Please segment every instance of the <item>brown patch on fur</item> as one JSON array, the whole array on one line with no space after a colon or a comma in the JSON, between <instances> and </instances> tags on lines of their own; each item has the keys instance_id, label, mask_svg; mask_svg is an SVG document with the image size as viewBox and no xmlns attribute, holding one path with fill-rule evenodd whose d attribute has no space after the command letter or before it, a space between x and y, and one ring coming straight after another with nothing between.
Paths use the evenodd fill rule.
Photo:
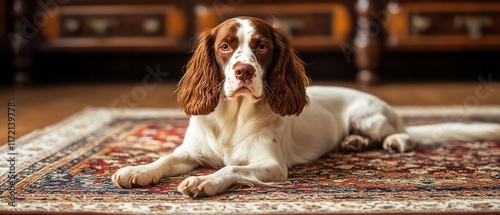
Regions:
<instances>
[{"instance_id":1,"label":"brown patch on fur","mask_svg":"<svg viewBox=\"0 0 500 215\"><path fill-rule=\"evenodd\" d=\"M266 99L272 110L276 113L282 116L293 115L299 115L307 104L308 102L308 98L306 94L306 87L310 84L310 80L306 75L303 61L299 57L295 50L293 49L289 40L285 33L282 29L270 27L273 28L273 34L275 47L274 60L274 64L271 71L267 75L266 82L269 87L267 92Z\"/></svg>"},{"instance_id":2,"label":"brown patch on fur","mask_svg":"<svg viewBox=\"0 0 500 215\"><path fill-rule=\"evenodd\" d=\"M187 65L185 74L180 81L177 88L178 100L181 103L183 111L188 115L208 115L214 111L218 104L221 92L220 84L223 80L215 59L214 52L214 30L202 33L198 40L198 45Z\"/></svg>"}]
</instances>

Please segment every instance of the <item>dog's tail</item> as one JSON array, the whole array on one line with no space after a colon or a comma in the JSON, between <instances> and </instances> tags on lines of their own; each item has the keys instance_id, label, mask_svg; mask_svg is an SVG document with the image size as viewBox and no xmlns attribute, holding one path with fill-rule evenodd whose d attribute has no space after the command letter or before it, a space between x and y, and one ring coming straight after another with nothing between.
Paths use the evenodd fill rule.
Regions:
<instances>
[{"instance_id":1,"label":"dog's tail","mask_svg":"<svg viewBox=\"0 0 500 215\"><path fill-rule=\"evenodd\" d=\"M425 144L454 141L479 141L483 140L496 141L500 141L500 124L494 123L445 123L441 124L426 125L416 126L409 126L406 128L408 135L419 143Z\"/></svg>"}]
</instances>

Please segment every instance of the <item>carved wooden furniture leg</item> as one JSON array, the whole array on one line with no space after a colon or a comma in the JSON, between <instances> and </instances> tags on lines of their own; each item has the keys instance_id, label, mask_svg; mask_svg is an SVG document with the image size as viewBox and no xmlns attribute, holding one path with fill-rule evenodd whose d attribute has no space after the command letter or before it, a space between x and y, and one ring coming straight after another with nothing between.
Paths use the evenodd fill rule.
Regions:
<instances>
[{"instance_id":1,"label":"carved wooden furniture leg","mask_svg":"<svg viewBox=\"0 0 500 215\"><path fill-rule=\"evenodd\" d=\"M33 63L33 59L31 45L34 41L35 37L39 30L33 25L29 10L30 6L29 1L25 0L14 0L11 6L12 10L11 14L13 22L13 31L8 35L10 43L13 49L14 54L13 61L13 66L16 71L14 78L14 81L19 84L24 84L32 81L28 72L31 67Z\"/></svg>"},{"instance_id":2,"label":"carved wooden furniture leg","mask_svg":"<svg viewBox=\"0 0 500 215\"><path fill-rule=\"evenodd\" d=\"M381 44L380 40L383 29L381 24L376 19L378 14L376 10L375 0L358 0L356 4L357 22L356 32L354 40L355 53L356 65L358 69L357 78L357 82L362 85L375 85L379 80L376 71L379 65L381 48Z\"/></svg>"}]
</instances>

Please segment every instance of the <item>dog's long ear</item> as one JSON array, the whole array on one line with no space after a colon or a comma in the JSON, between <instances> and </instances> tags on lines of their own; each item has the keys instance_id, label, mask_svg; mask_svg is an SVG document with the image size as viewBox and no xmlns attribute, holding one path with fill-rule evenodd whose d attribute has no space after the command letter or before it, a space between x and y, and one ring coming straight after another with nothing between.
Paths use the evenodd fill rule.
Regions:
<instances>
[{"instance_id":1,"label":"dog's long ear","mask_svg":"<svg viewBox=\"0 0 500 215\"><path fill-rule=\"evenodd\" d=\"M181 103L183 111L188 115L207 115L213 112L218 104L220 96L220 90L221 76L216 61L214 50L215 31L206 31L199 36L197 46L193 54L186 67L186 71L184 75L177 86L178 100Z\"/></svg>"},{"instance_id":2,"label":"dog's long ear","mask_svg":"<svg viewBox=\"0 0 500 215\"><path fill-rule=\"evenodd\" d=\"M292 47L290 41L282 29L272 27L275 47L273 64L271 71L266 76L266 82L269 87L266 99L272 110L277 114L283 116L300 114L308 102L308 98L306 94L306 88L310 83L310 81L306 74L303 61L299 57L295 50Z\"/></svg>"}]
</instances>

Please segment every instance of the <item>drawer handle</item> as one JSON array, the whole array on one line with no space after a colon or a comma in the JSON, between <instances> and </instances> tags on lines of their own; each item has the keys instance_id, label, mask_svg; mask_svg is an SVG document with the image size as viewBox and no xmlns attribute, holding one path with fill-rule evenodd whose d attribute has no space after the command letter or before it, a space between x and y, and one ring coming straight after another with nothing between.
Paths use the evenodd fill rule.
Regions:
<instances>
[{"instance_id":1,"label":"drawer handle","mask_svg":"<svg viewBox=\"0 0 500 215\"><path fill-rule=\"evenodd\" d=\"M277 23L280 28L284 30L287 34L289 36L293 36L294 34L294 32L302 30L305 28L305 24L303 20L299 18L281 19L275 18L274 21L274 23ZM274 20L269 20L268 19L269 23L273 23L273 21Z\"/></svg>"},{"instance_id":2,"label":"drawer handle","mask_svg":"<svg viewBox=\"0 0 500 215\"><path fill-rule=\"evenodd\" d=\"M423 32L427 30L431 27L432 23L431 18L422 16L416 15L412 17L412 23L414 27L415 27L418 32Z\"/></svg>"},{"instance_id":3,"label":"drawer handle","mask_svg":"<svg viewBox=\"0 0 500 215\"><path fill-rule=\"evenodd\" d=\"M479 39L482 35L482 28L485 26L492 26L493 24L492 18L488 16L456 16L454 21L457 28L461 28L465 27L468 32L469 37L473 39Z\"/></svg>"},{"instance_id":4,"label":"drawer handle","mask_svg":"<svg viewBox=\"0 0 500 215\"><path fill-rule=\"evenodd\" d=\"M79 20L78 20L74 18L69 18L65 20L64 21L64 27L67 32L71 34L73 34L77 32L80 28L80 24Z\"/></svg>"},{"instance_id":5,"label":"drawer handle","mask_svg":"<svg viewBox=\"0 0 500 215\"><path fill-rule=\"evenodd\" d=\"M112 29L118 27L119 23L120 22L116 19L93 19L89 21L89 25L92 30L97 34L100 35L104 35L110 31Z\"/></svg>"},{"instance_id":6,"label":"drawer handle","mask_svg":"<svg viewBox=\"0 0 500 215\"><path fill-rule=\"evenodd\" d=\"M155 18L148 18L150 19L145 19L142 24L143 31L147 34L153 34L158 32L160 28L161 23L159 22L161 21Z\"/></svg>"}]
</instances>

